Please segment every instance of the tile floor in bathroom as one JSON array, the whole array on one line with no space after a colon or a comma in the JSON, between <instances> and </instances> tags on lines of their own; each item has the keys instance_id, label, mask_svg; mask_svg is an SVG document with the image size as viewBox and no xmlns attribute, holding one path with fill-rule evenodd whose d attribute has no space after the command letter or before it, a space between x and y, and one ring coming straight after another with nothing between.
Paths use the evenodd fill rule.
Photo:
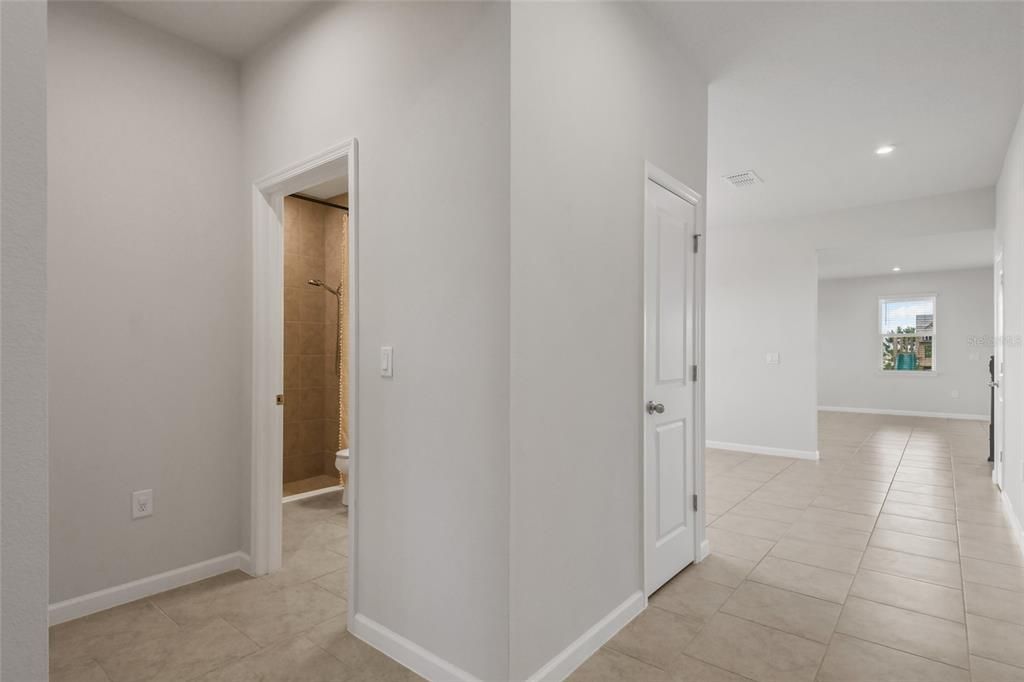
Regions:
<instances>
[{"instance_id":1,"label":"tile floor in bathroom","mask_svg":"<svg viewBox=\"0 0 1024 682\"><path fill-rule=\"evenodd\" d=\"M986 423L823 412L819 432L822 459L817 462L708 450L707 503L711 556L681 573L653 596L649 608L574 673L572 681L630 682L695 681L861 682L1024 681L1024 556L1015 544L987 465ZM140 682L154 680L345 682L419 679L414 674L353 637L345 628L347 573L346 516L340 512L340 492L285 504L285 566L279 573L259 579L231 573L51 628L51 665L53 682Z\"/></svg>"}]
</instances>

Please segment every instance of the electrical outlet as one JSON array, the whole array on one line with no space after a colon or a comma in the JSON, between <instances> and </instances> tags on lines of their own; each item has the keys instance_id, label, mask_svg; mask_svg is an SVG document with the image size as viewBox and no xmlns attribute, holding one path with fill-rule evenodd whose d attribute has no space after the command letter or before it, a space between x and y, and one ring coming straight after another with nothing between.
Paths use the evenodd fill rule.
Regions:
<instances>
[{"instance_id":1,"label":"electrical outlet","mask_svg":"<svg viewBox=\"0 0 1024 682\"><path fill-rule=\"evenodd\" d=\"M955 389L951 390L951 397L957 400L960 396L959 390Z\"/></svg>"},{"instance_id":2,"label":"electrical outlet","mask_svg":"<svg viewBox=\"0 0 1024 682\"><path fill-rule=\"evenodd\" d=\"M152 489L149 489L132 492L132 518L136 519L151 516L153 512L153 493Z\"/></svg>"}]
</instances>

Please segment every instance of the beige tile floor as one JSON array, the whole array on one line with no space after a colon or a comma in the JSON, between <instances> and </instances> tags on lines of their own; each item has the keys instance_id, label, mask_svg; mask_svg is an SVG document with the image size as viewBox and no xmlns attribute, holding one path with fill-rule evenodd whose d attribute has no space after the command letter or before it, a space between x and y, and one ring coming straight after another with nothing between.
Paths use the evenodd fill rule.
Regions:
<instances>
[{"instance_id":1,"label":"beige tile floor","mask_svg":"<svg viewBox=\"0 0 1024 682\"><path fill-rule=\"evenodd\" d=\"M819 427L821 461L813 462L708 450L707 517L711 555L703 563L689 567L652 596L649 608L576 672L573 681L697 681L862 682L1024 681L1024 558L1013 538L987 463L987 423L822 412Z\"/></svg>"},{"instance_id":2,"label":"beige tile floor","mask_svg":"<svg viewBox=\"0 0 1024 682\"><path fill-rule=\"evenodd\" d=\"M420 678L346 632L347 592L347 515L342 512L340 491L284 504L284 564L280 573L256 579L234 572L50 628L51 682L181 682L192 680L207 682L292 681L297 682L402 681Z\"/></svg>"},{"instance_id":3,"label":"beige tile floor","mask_svg":"<svg viewBox=\"0 0 1024 682\"><path fill-rule=\"evenodd\" d=\"M1024 558L1014 543L986 464L987 426L982 423L823 413L819 429L822 460L813 462L709 450L707 500L711 556L684 571L653 595L649 608L573 674L572 680L601 682L694 681L865 682L1024 681ZM53 682L140 682L156 680L341 682L419 679L414 674L353 637L345 628L347 572L347 519L340 511L340 492L285 504L285 564L281 573L258 579L232 573L51 628L51 669Z\"/></svg>"}]
</instances>

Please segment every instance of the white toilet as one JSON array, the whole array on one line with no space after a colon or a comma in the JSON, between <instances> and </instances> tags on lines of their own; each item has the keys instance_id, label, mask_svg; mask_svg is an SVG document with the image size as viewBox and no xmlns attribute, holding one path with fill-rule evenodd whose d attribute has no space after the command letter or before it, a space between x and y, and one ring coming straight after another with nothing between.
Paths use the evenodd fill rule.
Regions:
<instances>
[{"instance_id":1,"label":"white toilet","mask_svg":"<svg viewBox=\"0 0 1024 682\"><path fill-rule=\"evenodd\" d=\"M335 465L337 470L343 475L345 482L345 486L343 490L342 500L342 504L346 506L348 505L350 481L349 474L349 450L345 449L336 452L336 456Z\"/></svg>"}]
</instances>

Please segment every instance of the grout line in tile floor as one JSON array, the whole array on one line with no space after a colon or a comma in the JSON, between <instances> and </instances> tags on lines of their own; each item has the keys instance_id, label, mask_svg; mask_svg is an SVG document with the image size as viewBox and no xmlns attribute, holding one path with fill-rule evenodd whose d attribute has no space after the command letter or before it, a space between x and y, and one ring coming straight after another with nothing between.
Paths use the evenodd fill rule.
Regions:
<instances>
[{"instance_id":1,"label":"grout line in tile floor","mask_svg":"<svg viewBox=\"0 0 1024 682\"><path fill-rule=\"evenodd\" d=\"M971 639L970 634L970 630L967 626L968 609L967 602L967 587L964 572L963 562L961 561L959 566L961 579L961 595L964 612L964 624L968 655L968 664L970 668L971 647L970 644ZM951 454L950 461L952 476L952 482L954 494L954 513L957 530L957 540L958 554L961 548L960 523L956 512L958 508L957 495L957 488L956 463Z\"/></svg>"},{"instance_id":2,"label":"grout line in tile floor","mask_svg":"<svg viewBox=\"0 0 1024 682\"><path fill-rule=\"evenodd\" d=\"M839 621L842 617L842 612L846 605L846 601L849 597L849 591L848 591L835 626L829 636L829 640L826 644L825 652L822 656L819 662L813 679L817 679L819 676L830 646L831 646ZM882 507L884 508L884 500L888 498L889 493L892 489L892 482L895 476L895 471L898 471L905 455L907 445L913 433L912 428L901 450L899 460L897 463L896 469L886 488L885 495L883 499ZM870 532L867 543L858 563L857 571L854 575L854 580L851 584L851 591L856 580L856 575L860 572L863 561L863 557L870 545L870 539L877 528L878 520L882 513L881 508L876 516ZM863 445L863 441L858 447L855 454L861 451Z\"/></svg>"},{"instance_id":3,"label":"grout line in tile floor","mask_svg":"<svg viewBox=\"0 0 1024 682\"><path fill-rule=\"evenodd\" d=\"M845 637L850 637L877 646L881 646L887 649L914 656L916 656L937 662L938 663L943 663L943 662L923 655L904 651L896 648L868 640L865 640L854 635L843 633ZM771 587L789 592L789 593L799 595L803 597L809 597L813 599L827 603L834 603L832 602L828 602L825 600L796 592L783 587L771 585ZM861 596L855 597L860 599L885 606L893 606L893 605L871 599L867 597ZM728 614L734 617L742 619L755 624L763 625L747 618L734 614ZM901 450L900 461L897 465L897 471L900 463L902 463L903 458L907 445L906 443ZM916 613L920 613L923 615L932 615L928 614L904 607L896 607L908 611ZM830 634L828 643L826 643L826 651L828 646L831 642L834 637L836 631L834 628L831 634ZM876 517L875 522L872 528L871 535L877 527L878 516L882 515L880 511ZM955 623L965 625L966 629L966 625L954 620L950 619L943 618L940 616L933 616L931 617L940 618ZM818 672L820 672L820 668L824 661L824 655L819 663L818 668L816 671L815 677L817 677ZM861 571L861 564L863 560L863 552L861 558L861 559L858 563L858 567L857 572ZM886 493L886 496L891 489L891 481L887 488ZM798 560L794 559L787 559L796 563L803 563ZM899 577L904 577L897 574L887 573L887 575L891 575ZM769 553L765 555L765 559L771 554L769 549ZM812 564L803 564L808 566L817 567ZM964 593L962 589L961 592L962 597L965 602L965 598L963 598ZM739 588L733 588L733 594L737 589ZM702 630L705 624L706 626L706 621L701 627ZM772 626L765 625L764 627L768 627L771 628ZM763 559L756 564L761 565L760 564ZM787 631L781 630L779 632L785 632ZM965 606L965 615L966 613L966 603ZM928 556L926 555L917 555L920 556ZM908 439L907 443L909 443L909 435ZM756 565L753 570L756 570ZM845 609L845 602L843 606ZM780 473L785 470L784 468ZM922 537L928 537L926 536L919 536ZM870 546L869 543L866 547ZM858 446L858 452L860 447ZM926 582L925 580L920 582ZM777 629L776 627L771 629ZM737 672L732 674L738 674ZM878 572L883 572L881 571L875 571ZM794 634L792 633L786 633L789 634ZM750 579L749 577L745 579Z\"/></svg>"},{"instance_id":4,"label":"grout line in tile floor","mask_svg":"<svg viewBox=\"0 0 1024 682\"><path fill-rule=\"evenodd\" d=\"M1018 632L1004 605L969 600L961 516L972 519L971 561L998 573L971 576L1000 585L1024 599L1024 557L1008 553L1005 545L988 552L985 538L1002 534L1001 502L990 483L990 468L978 456L987 436L982 426L938 420L839 415L821 418L819 462L719 451L708 451L708 491L720 493L720 515L709 515L709 530L718 527L737 558L715 548L707 562L685 570L662 590L681 580L675 592L655 593L650 606L571 677L586 682L681 682L685 680L777 680L846 682L866 679L862 668L873 672L870 682L922 679L981 680L974 664L992 666L1024 681L1021 654L969 637L968 615L986 618L983 625L1002 637ZM259 675L274 681L302 670L302 680L412 680L418 677L356 639L343 627L347 603L341 578L349 560L337 551L346 526L327 495L288 505L291 525L286 529L287 565L281 573L258 579L226 575L50 629L54 664L92 665L98 680L142 682L157 674L175 679L221 682ZM218 651L194 642L202 618L221 619L220 631L236 648ZM966 647L967 661L950 643L948 651L915 629L934 626L942 640ZM52 682L83 681L86 676L72 666L55 673ZM835 636L854 595L861 602L856 618L843 625L842 638ZM950 570L947 545L915 541L913 537L955 544L959 571ZM186 640L206 657L196 663L194 652L181 652ZM958 608L949 590L956 581L961 591ZM779 554L773 553L783 540L795 541ZM881 529L907 535L877 538ZM869 550L877 550L869 567L864 566ZM962 608L962 622L949 615ZM734 530L757 530L761 537ZM736 632L753 639L736 641Z\"/></svg>"},{"instance_id":5,"label":"grout line in tile floor","mask_svg":"<svg viewBox=\"0 0 1024 682\"><path fill-rule=\"evenodd\" d=\"M731 631L729 623L746 622L758 632L774 632L818 645L818 659L808 659L814 670L800 667L801 679L836 679L843 655L885 653L872 681L907 679L881 672L886 664L925 672L931 680L942 676L966 680L971 670L971 658L985 658L971 649L967 635L968 599L959 510L975 507L988 512L996 507L981 453L987 436L983 426L949 420L880 418L869 428L857 415L839 415L859 427L849 429L821 428L822 463L790 462L762 481L760 475L739 476L766 468L750 462L766 462L775 458L709 451L708 493L719 514L709 516L709 528L721 527L730 544L724 553L711 541L712 556L744 555L730 559L744 575L698 572L697 576L727 589L718 591L713 611L690 612L680 591L659 605L656 592L650 605L692 620L673 658L663 660L633 648L628 634L609 642L607 648L660 671L680 664L691 654L702 664L754 679L765 672L702 652L702 636L721 613L729 617L717 624L715 635ZM801 541L801 552L786 552L774 567L803 565L838 586L848 585L844 593L833 591L829 600L818 586L805 589L784 574L758 573L785 539ZM749 591L742 599L767 599L753 608L736 599L745 584L757 583L798 600ZM856 550L856 567L832 560L825 548ZM815 626L827 642L814 638L805 619L814 614L838 614ZM603 667L588 662L574 679L585 680ZM747 536L742 520L770 519ZM1014 655L995 650L997 665L1012 665ZM1001 566L1024 581L1024 567L1007 562ZM872 604L872 608L846 616L852 604ZM995 561L1017 562L1004 548ZM809 604L832 604L839 611L819 610ZM889 619L881 628L870 625L873 618ZM783 618L767 609L790 609ZM883 581L877 588L871 587L869 575ZM1024 668L1006 668L1023 679ZM980 544L975 540L970 551L978 554ZM956 589L961 590L955 602L948 600ZM838 631L849 644L836 643ZM927 628L937 627L937 641ZM757 505L745 504L757 495ZM715 480L726 483L716 491ZM873 563L864 566L870 551ZM999 519L978 519L997 524ZM899 562L885 565L879 559Z\"/></svg>"},{"instance_id":6,"label":"grout line in tile floor","mask_svg":"<svg viewBox=\"0 0 1024 682\"><path fill-rule=\"evenodd\" d=\"M255 578L234 571L51 628L51 682L84 682L84 678L117 682L141 682L151 679L214 682L253 678L278 680L377 682L385 679L396 682L419 680L418 676L348 633L345 621L348 606L345 581L348 561L341 546L347 533L347 518L340 504L340 491L285 504L284 567L274 575ZM332 576L340 578L337 587L330 581Z\"/></svg>"},{"instance_id":7,"label":"grout line in tile floor","mask_svg":"<svg viewBox=\"0 0 1024 682\"><path fill-rule=\"evenodd\" d=\"M745 497L734 503L721 514L717 515L715 521L716 521L732 511L744 501L748 499L753 494L760 490L769 483L777 478L781 474L792 466L796 460L789 463L780 469L768 479L763 482L758 486L749 492ZM696 638L707 625L713 615L705 619L704 622L699 624L699 626L691 640ZM721 670L729 674L735 675L739 675L745 679L753 679L740 675L740 673L733 672L721 667L717 666L712 663L704 662L716 669ZM620 650L616 650L621 654L628 656L633 659L649 665L654 665L642 659ZM769 549L762 558L755 565L747 575L749 576L765 558L771 553ZM752 461L752 457L737 463L722 475L727 475L732 468L746 462ZM769 586L778 589L784 590L792 594L797 594L801 596L810 596L808 595L801 595L800 593L794 592L785 588L774 586ZM743 617L730 614L737 618L751 623L760 624L756 622ZM730 591L730 598L740 587L729 587ZM656 608L663 611L667 609L663 609L653 604L649 604L648 608ZM759 518L746 515L741 512L734 512L740 515L750 518ZM741 559L746 560L742 557L737 557L720 552L726 556L732 556L737 559ZM607 646L614 648L613 644L609 643ZM724 604L728 602L728 598L722 602ZM713 522L706 524L710 527ZM720 611L721 605L716 612ZM794 563L800 563L802 562L794 561ZM746 580L750 578L746 577L743 579ZM818 600L824 602L826 600Z\"/></svg>"},{"instance_id":8,"label":"grout line in tile floor","mask_svg":"<svg viewBox=\"0 0 1024 682\"><path fill-rule=\"evenodd\" d=\"M961 597L961 602L964 608L964 622L961 623L952 619L948 619L933 614L929 614L903 606L897 607L898 608L916 613L921 613L922 615L926 615L962 625L964 627L965 635L965 642L967 642L968 660L969 661L970 654L969 641L969 636L966 624L967 607L966 604L966 592L962 572L963 574L962 562L957 562L960 569L961 577L960 587ZM904 458L905 458L907 447L908 448L913 437L914 430L912 429L909 435L906 443L901 451L900 460L894 473L894 478L891 480L895 480L895 473L898 473L902 467ZM892 647L885 647L887 648L917 656L940 663L944 662L924 655L924 654L908 652ZM884 602L879 602L862 596L858 596L857 599L862 599L887 606L893 606ZM882 514L881 510L876 518L875 523L872 529L872 536L874 531L877 527L878 519ZM950 462L951 472L954 470L955 466L951 453L949 457ZM888 499L888 495L892 490L892 482L889 483L886 494L886 500ZM954 499L955 501L955 474L952 478L952 480L954 491ZM920 554L916 554L908 550L905 553L928 557L928 555ZM959 532L957 538L957 545L959 548ZM954 508L957 505L954 501ZM861 570L859 565L858 572ZM929 581L920 581L924 583ZM862 557L861 564L863 560L863 555ZM897 574L889 574L892 575L899 575ZM854 636L852 635L844 635L847 636ZM863 641L870 641L868 640L860 640ZM954 524L953 525L958 526L958 524ZM833 630L833 637L835 633ZM878 644L878 643L871 642L871 643ZM880 646L887 646L883 644ZM869 541L869 547L870 545L870 539Z\"/></svg>"}]
</instances>

